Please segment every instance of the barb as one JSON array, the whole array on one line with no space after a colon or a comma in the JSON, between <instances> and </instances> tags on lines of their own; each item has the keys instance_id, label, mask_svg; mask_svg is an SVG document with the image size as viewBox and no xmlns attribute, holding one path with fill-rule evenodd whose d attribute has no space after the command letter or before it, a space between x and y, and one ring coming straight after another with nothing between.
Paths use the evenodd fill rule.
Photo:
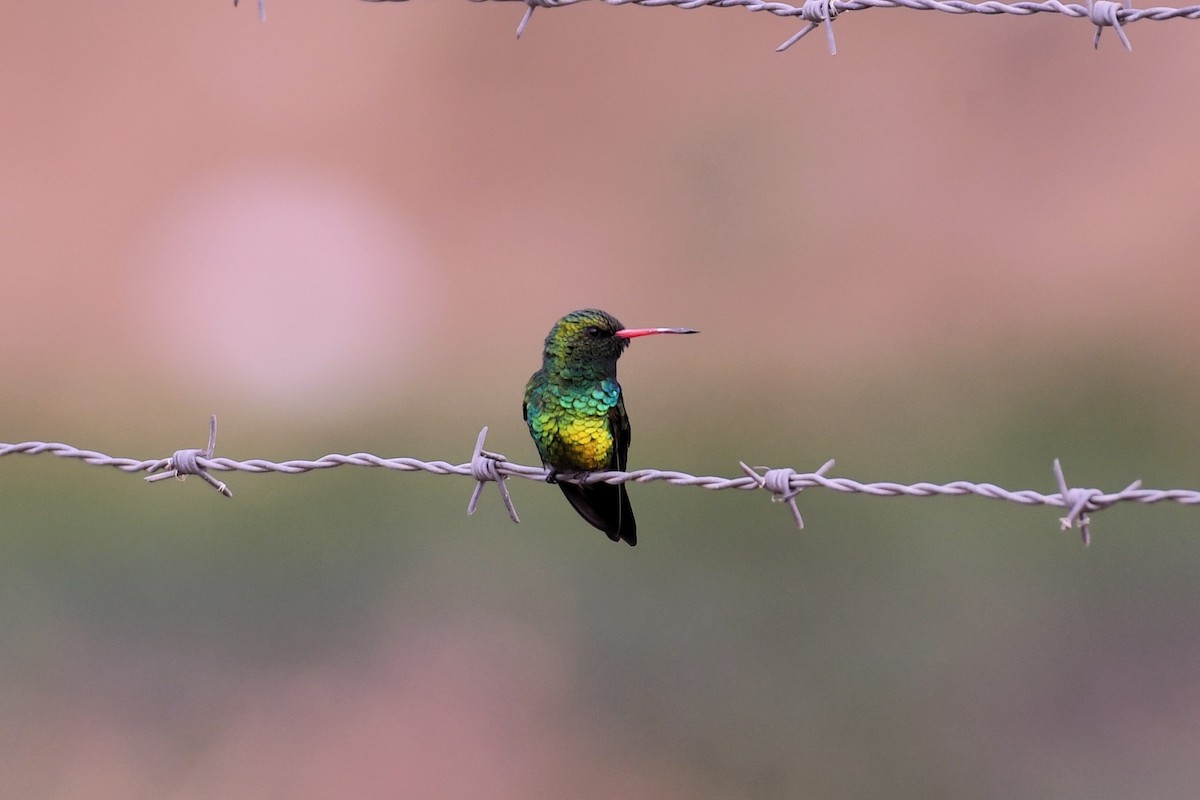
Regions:
<instances>
[{"instance_id":1,"label":"barb","mask_svg":"<svg viewBox=\"0 0 1200 800\"><path fill-rule=\"evenodd\" d=\"M1132 46L1121 24L1121 15L1132 10L1131 4L1126 0L1123 5L1109 0L1088 0L1089 17L1096 27L1093 43L1094 49L1098 49L1101 35L1105 26L1113 27L1119 39L1127 51L1132 51Z\"/></svg>"},{"instance_id":2,"label":"barb","mask_svg":"<svg viewBox=\"0 0 1200 800\"><path fill-rule=\"evenodd\" d=\"M789 506L798 529L804 529L804 522L795 500L796 497L804 488L791 489L791 480L797 474L790 468L771 469L766 467L751 467L743 462L739 462L740 467L762 487L772 493L772 502L786 502ZM835 459L829 459L813 475L822 476L835 464ZM760 476L756 470L765 470L765 474Z\"/></svg>"},{"instance_id":3,"label":"barb","mask_svg":"<svg viewBox=\"0 0 1200 800\"><path fill-rule=\"evenodd\" d=\"M774 16L803 18L809 24L777 48L778 53L786 50L823 23L826 28L826 39L831 54L837 54L831 21L840 13L878 8L902 8L958 14L1011 15L1026 16L1041 13L1055 13L1085 19L1096 28L1093 43L1097 48L1103 27L1113 27L1119 40L1128 51L1132 48L1123 26L1139 20L1200 19L1200 6L1135 8L1126 0L1120 3L1109 0L1087 0L1086 4L1066 3L1055 0L1040 2L1024 1L1005 3L995 0L973 3L966 0L805 0L801 6L775 0L595 0L611 6L632 5L647 7L673 6L681 9L708 8L740 8L752 12L765 12ZM516 32L519 39L537 8L566 7L586 0L472 0L472 2L518 2L526 6ZM365 0L369 2L408 2L408 0Z\"/></svg>"},{"instance_id":4,"label":"barb","mask_svg":"<svg viewBox=\"0 0 1200 800\"><path fill-rule=\"evenodd\" d=\"M176 476L181 482L189 475L197 475L226 497L232 497L232 492L225 483L216 479L207 472L201 460L210 460L213 456L216 442L217 420L213 414L210 419L210 429L208 443L205 450L191 449L178 450L167 462L163 469L167 471L145 477L145 481L151 483Z\"/></svg>"},{"instance_id":5,"label":"barb","mask_svg":"<svg viewBox=\"0 0 1200 800\"><path fill-rule=\"evenodd\" d=\"M520 39L525 30L532 18L533 14L538 7L552 8L561 5L566 5L575 2L575 0L521 0L527 7L516 29L516 38Z\"/></svg>"},{"instance_id":6,"label":"barb","mask_svg":"<svg viewBox=\"0 0 1200 800\"><path fill-rule=\"evenodd\" d=\"M509 515L514 523L520 522L506 484L506 476L500 475L497 469L498 463L506 461L505 456L482 450L488 429L485 425L479 434L471 460L471 472L477 483L468 502L467 515L474 515L478 502L487 481L496 482Z\"/></svg>"},{"instance_id":7,"label":"barb","mask_svg":"<svg viewBox=\"0 0 1200 800\"><path fill-rule=\"evenodd\" d=\"M833 31L832 22L838 13L831 0L806 0L801 9L801 16L809 22L807 26L776 48L776 52L783 52L802 39L824 22L826 27L827 41L830 55L836 55L836 45Z\"/></svg>"},{"instance_id":8,"label":"barb","mask_svg":"<svg viewBox=\"0 0 1200 800\"><path fill-rule=\"evenodd\" d=\"M265 0L257 0L258 14L260 21L265 22L266 20L266 15ZM233 4L235 8L239 6L239 0L233 0Z\"/></svg>"},{"instance_id":9,"label":"barb","mask_svg":"<svg viewBox=\"0 0 1200 800\"><path fill-rule=\"evenodd\" d=\"M802 473L790 468L751 467L740 461L744 476L731 478L654 469L600 472L558 477L562 481L584 483L664 482L672 485L693 486L709 490L768 490L774 501L788 503L798 527L805 525L794 499L802 490L818 487L842 493L856 493L879 497L975 496L1018 503L1067 509L1067 515L1059 519L1063 531L1078 525L1085 545L1090 543L1090 514L1123 502L1146 504L1169 502L1185 505L1200 505L1200 491L1187 489L1144 489L1137 480L1118 492L1107 493L1095 488L1069 488L1058 460L1053 463L1058 493L1046 494L1032 490L1009 490L993 484L958 481L942 484L923 482L908 484L888 482L863 483L849 478L826 476L835 463L831 459L814 472ZM12 444L0 443L0 457L16 455L48 455L79 460L89 465L114 467L127 473L150 472L149 482L174 476L199 475L226 496L233 496L225 485L208 474L212 471L275 472L294 474L343 466L375 467L404 472L423 471L438 475L462 475L476 481L467 511L473 514L486 482L496 482L512 521L519 522L505 480L516 477L545 483L549 473L546 468L516 464L483 448L488 428L483 428L476 441L470 463L458 464L405 457L386 458L366 453L332 454L313 460L274 462L262 459L238 460L215 457L216 416L210 420L210 440L205 450L178 450L171 458L147 460L116 457L62 443L34 441Z\"/></svg>"}]
</instances>

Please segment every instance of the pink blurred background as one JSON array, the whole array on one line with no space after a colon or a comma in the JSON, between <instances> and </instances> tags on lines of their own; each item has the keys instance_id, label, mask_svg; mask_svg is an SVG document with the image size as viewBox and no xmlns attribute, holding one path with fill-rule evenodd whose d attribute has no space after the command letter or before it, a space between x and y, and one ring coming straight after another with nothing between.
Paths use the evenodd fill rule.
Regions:
<instances>
[{"instance_id":1,"label":"pink blurred background","mask_svg":"<svg viewBox=\"0 0 1200 800\"><path fill-rule=\"evenodd\" d=\"M801 469L850 450L888 479L1050 480L1047 452L1014 453L1036 470L952 474L979 439L965 432L1003 417L1028 384L1066 386L1123 358L1162 378L1130 414L1194 421L1200 124L1196 24L1181 20L1130 25L1131 54L1107 31L1097 53L1088 22L1059 15L984 17L878 9L837 19L838 55L830 58L819 33L776 55L797 22L741 10L579 6L539 10L518 42L519 3L268 0L265 25L253 5L14 2L1 11L0 235L7 300L0 322L5 441L58 440L147 459L202 441L208 413L221 414L223 455L294 459L336 450L463 460L481 424L493 426L489 446L531 463L516 404L549 325L573 307L602 306L630 325L689 325L704 336L637 346L621 367L635 410L637 465L735 474L737 459L773 458ZM779 751L723 761L728 745L699 738L661 747L652 719L655 683L633 698L590 685L583 662L621 641L622 612L597 610L608 588L579 589L599 557L602 576L627 576L629 554L604 549L546 492L522 485L528 521L514 533L496 504L486 522L458 520L467 486L435 486L452 500L430 509L395 476L229 477L239 495L227 509L199 486L143 488L136 479L65 464L38 464L45 495L5 528L17 555L57 501L72 542L136 579L209 552L175 530L167 512L214 515L213 530L242 523L243 507L278 522L290 479L336 505L338 487L369 480L378 518L336 531L289 517L318 569L369 530L381 554L397 525L396 491L436 536L416 541L428 587L476 587L477 601L424 616L386 588L408 557L380 556L379 576L332 581L331 598L365 582L373 591L356 608L372 621L335 653L243 659L188 628L205 624L204 598L164 586L121 602L168 596L181 605L148 622L118 602L104 624L82 612L101 596L54 587L55 556L13 568L9 664L1 671L0 795L16 797L838 797L892 785L925 796L1094 796L1195 786L1200 680L1178 673L1164 708L1071 693L1113 738L1092 748L1156 741L1116 779L1093 749L1067 747L1064 765L1027 747L1092 726L1048 712L1044 696L947 682L963 708L1025 709L1046 731L1008 719L990 756L945 721L921 778L891 780L883 744L869 781L828 730L879 711L808 697L801 703L821 725L778 732ZM693 545L672 490L638 489L647 517L680 534L626 579L712 600L732 632L754 627L756 568L722 545L698 545L711 561L689 573L674 554ZM745 727L762 731L772 693L805 678L764 669L743 673L735 655L686 681L664 719L677 721L693 701L714 719L742 707ZM1113 476L1195 485L1194 433L1160 434L1146 458L1132 458L1120 435L1079 439L1103 452ZM1027 596L1016 566L981 578L997 600L1039 616L1061 598ZM779 507L706 495L694 501L713 514L724 501L774 529L780 551L798 547ZM1195 642L1193 592L1182 580L1164 640ZM1043 543L1052 514L988 506ZM544 564L528 520L540 518L571 542ZM272 564L278 552L243 553L218 535L213 564ZM1059 636L1055 627L1012 635L1001 648L1031 653ZM832 498L824 529L870 528L856 503L840 518ZM675 631L693 602L663 600L656 619ZM31 465L0 463L15 499ZM229 603L224 620L263 612L250 595ZM630 644L639 680L665 666ZM1170 537L1166 559L1187 564L1196 546ZM104 531L139 542L115 557ZM1100 723L1136 718L1127 739ZM864 665L891 661L842 642ZM81 555L64 585L92 573ZM97 506L102 490L136 507ZM143 624L168 638L138 643ZM1179 511L1166 529L1195 529ZM961 548L992 535L977 525ZM763 690L740 706L747 680ZM485 547L468 566L460 549ZM1075 411L1105 394L1090 388Z\"/></svg>"}]
</instances>

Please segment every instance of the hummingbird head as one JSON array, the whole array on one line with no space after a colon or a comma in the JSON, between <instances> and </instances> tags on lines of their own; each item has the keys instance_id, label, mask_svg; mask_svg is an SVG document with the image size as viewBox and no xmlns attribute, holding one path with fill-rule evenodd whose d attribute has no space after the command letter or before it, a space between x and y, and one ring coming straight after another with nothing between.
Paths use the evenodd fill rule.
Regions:
<instances>
[{"instance_id":1,"label":"hummingbird head","mask_svg":"<svg viewBox=\"0 0 1200 800\"><path fill-rule=\"evenodd\" d=\"M613 316L599 309L583 309L566 314L554 326L547 337L545 345L545 357L547 361L595 363L615 368L616 361L629 344L631 339L640 336L662 334L690 334L698 331L682 328L654 328L632 329L626 328Z\"/></svg>"}]
</instances>

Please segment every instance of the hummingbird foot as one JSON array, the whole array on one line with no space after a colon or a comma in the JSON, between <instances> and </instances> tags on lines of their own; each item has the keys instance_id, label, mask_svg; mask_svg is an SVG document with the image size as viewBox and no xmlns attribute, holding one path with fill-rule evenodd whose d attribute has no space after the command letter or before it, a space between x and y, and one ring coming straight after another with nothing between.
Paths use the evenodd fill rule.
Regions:
<instances>
[{"instance_id":1,"label":"hummingbird foot","mask_svg":"<svg viewBox=\"0 0 1200 800\"><path fill-rule=\"evenodd\" d=\"M584 471L574 470L553 470L551 469L545 480L551 484L558 484L563 481L570 483L575 483L582 476L588 474Z\"/></svg>"}]
</instances>

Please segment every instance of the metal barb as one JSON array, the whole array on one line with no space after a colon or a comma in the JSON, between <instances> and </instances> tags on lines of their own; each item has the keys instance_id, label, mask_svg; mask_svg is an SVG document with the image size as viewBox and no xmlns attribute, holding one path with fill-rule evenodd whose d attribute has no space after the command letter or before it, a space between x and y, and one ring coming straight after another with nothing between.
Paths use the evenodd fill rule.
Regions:
<instances>
[{"instance_id":1,"label":"metal barb","mask_svg":"<svg viewBox=\"0 0 1200 800\"><path fill-rule=\"evenodd\" d=\"M484 425L479 435L472 456L470 464L471 475L476 481L467 509L468 515L473 515L476 511L479 499L487 482L492 481L497 483L503 501L511 519L515 524L520 522L506 484L507 476L501 475L497 469L497 463L507 460L503 455L483 450L483 445L489 429Z\"/></svg>"},{"instance_id":2,"label":"metal barb","mask_svg":"<svg viewBox=\"0 0 1200 800\"><path fill-rule=\"evenodd\" d=\"M742 470L757 483L760 488L767 489L772 495L772 502L787 502L798 529L804 529L804 522L795 500L804 487L791 489L792 478L798 474L790 468L751 467L744 462L738 462ZM813 475L824 477L825 473L835 464L834 459L829 459ZM757 470L764 470L765 474L759 475Z\"/></svg>"},{"instance_id":3,"label":"metal barb","mask_svg":"<svg viewBox=\"0 0 1200 800\"><path fill-rule=\"evenodd\" d=\"M211 460L215 451L217 422L215 414L210 417L210 428L207 448L202 451L194 448L178 450L166 463L165 471L147 476L144 480L150 483L174 477L182 481L189 475L196 475L226 497L232 497L232 492L225 483L215 478L201 465L200 460Z\"/></svg>"},{"instance_id":4,"label":"metal barb","mask_svg":"<svg viewBox=\"0 0 1200 800\"><path fill-rule=\"evenodd\" d=\"M537 7L536 3L529 0L526 0L527 7L520 22L517 27L516 34L516 38L520 39L533 14Z\"/></svg>"},{"instance_id":5,"label":"metal barb","mask_svg":"<svg viewBox=\"0 0 1200 800\"><path fill-rule=\"evenodd\" d=\"M1102 496L1101 492L1095 489L1075 488L1068 488L1060 460L1056 458L1053 467L1056 480L1061 494L1063 506L1069 509L1067 516L1060 518L1060 524L1061 530L1065 531L1077 524L1081 532L1082 541L1085 546L1090 546L1090 518L1084 511L1092 502L1095 497Z\"/></svg>"},{"instance_id":6,"label":"metal barb","mask_svg":"<svg viewBox=\"0 0 1200 800\"><path fill-rule=\"evenodd\" d=\"M523 0L526 6L522 19L518 25L515 38L520 39L531 19L536 9L540 7L553 7L559 4L557 0Z\"/></svg>"},{"instance_id":7,"label":"metal barb","mask_svg":"<svg viewBox=\"0 0 1200 800\"><path fill-rule=\"evenodd\" d=\"M810 22L805 28L790 37L775 49L775 52L780 53L785 51L801 40L817 27L817 24Z\"/></svg>"},{"instance_id":8,"label":"metal barb","mask_svg":"<svg viewBox=\"0 0 1200 800\"><path fill-rule=\"evenodd\" d=\"M1094 49L1098 49L1100 38L1105 26L1113 27L1120 41L1127 51L1132 51L1131 43L1126 34L1121 23L1121 11L1132 11L1130 0L1124 0L1124 4L1106 0L1088 0L1087 6L1088 16L1096 27L1093 43Z\"/></svg>"},{"instance_id":9,"label":"metal barb","mask_svg":"<svg viewBox=\"0 0 1200 800\"><path fill-rule=\"evenodd\" d=\"M804 4L800 9L800 15L810 24L776 48L776 52L783 52L798 42L823 23L826 29L827 44L831 55L836 55L836 43L831 22L837 17L839 12L833 5L834 0L805 0Z\"/></svg>"},{"instance_id":10,"label":"metal barb","mask_svg":"<svg viewBox=\"0 0 1200 800\"><path fill-rule=\"evenodd\" d=\"M266 17L265 0L258 0L257 4L258 8L258 15L261 22L266 22ZM239 0L234 0L233 4L235 8L239 6Z\"/></svg>"}]
</instances>

